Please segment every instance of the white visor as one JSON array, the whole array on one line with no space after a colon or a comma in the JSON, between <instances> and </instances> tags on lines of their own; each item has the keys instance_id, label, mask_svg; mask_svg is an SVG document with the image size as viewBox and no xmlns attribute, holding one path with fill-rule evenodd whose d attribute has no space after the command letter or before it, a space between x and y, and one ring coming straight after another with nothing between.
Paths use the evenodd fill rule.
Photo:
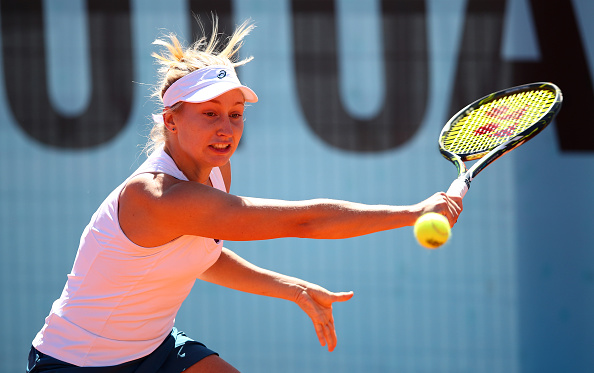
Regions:
<instances>
[{"instance_id":1,"label":"white visor","mask_svg":"<svg viewBox=\"0 0 594 373\"><path fill-rule=\"evenodd\" d=\"M186 75L176 81L168 88L163 97L163 103L165 107L170 107L181 101L193 103L199 103L211 100L233 89L240 89L246 102L257 102L258 98L254 91L248 87L241 84L233 68L228 66L217 65L201 68ZM163 123L163 117L161 113L160 115L153 115L153 119L157 122Z\"/></svg>"}]
</instances>

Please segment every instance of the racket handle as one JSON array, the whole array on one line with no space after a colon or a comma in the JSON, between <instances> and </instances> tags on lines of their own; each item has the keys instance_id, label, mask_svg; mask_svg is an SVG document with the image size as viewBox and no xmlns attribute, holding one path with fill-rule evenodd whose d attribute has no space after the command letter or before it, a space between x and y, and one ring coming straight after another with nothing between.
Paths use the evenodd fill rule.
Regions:
<instances>
[{"instance_id":1,"label":"racket handle","mask_svg":"<svg viewBox=\"0 0 594 373\"><path fill-rule=\"evenodd\" d=\"M453 181L446 193L447 195L456 196L462 197L463 199L469 188L469 181L468 183L465 177L461 177Z\"/></svg>"}]
</instances>

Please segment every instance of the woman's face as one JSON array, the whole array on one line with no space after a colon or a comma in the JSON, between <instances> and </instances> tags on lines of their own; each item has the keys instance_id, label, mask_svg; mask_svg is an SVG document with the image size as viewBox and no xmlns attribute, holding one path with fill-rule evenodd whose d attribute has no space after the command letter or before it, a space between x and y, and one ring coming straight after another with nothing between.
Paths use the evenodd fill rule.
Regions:
<instances>
[{"instance_id":1,"label":"woman's face","mask_svg":"<svg viewBox=\"0 0 594 373\"><path fill-rule=\"evenodd\" d=\"M171 134L176 138L174 142L177 148L174 152L176 156L184 158L183 163L190 162L196 167L208 169L225 165L237 148L243 132L244 97L239 89L235 89L221 95L210 101L202 103L189 103L185 102L177 109L173 111L171 117L172 121L166 119L167 126L171 130L172 122L175 129Z\"/></svg>"}]
</instances>

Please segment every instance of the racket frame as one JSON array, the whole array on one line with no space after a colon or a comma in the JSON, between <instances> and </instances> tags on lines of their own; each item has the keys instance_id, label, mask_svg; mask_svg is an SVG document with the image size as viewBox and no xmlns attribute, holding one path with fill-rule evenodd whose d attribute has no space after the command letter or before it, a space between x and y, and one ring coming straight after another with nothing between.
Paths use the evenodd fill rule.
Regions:
<instances>
[{"instance_id":1,"label":"racket frame","mask_svg":"<svg viewBox=\"0 0 594 373\"><path fill-rule=\"evenodd\" d=\"M561 90L555 84L548 82L537 82L513 87L492 93L466 106L452 117L444 126L439 136L439 150L442 155L456 166L458 173L458 177L449 188L447 193L453 195L459 195L463 198L470 186L470 182L487 166L500 157L526 142L539 133L555 118L561 107L563 99ZM555 99L553 105L544 115L523 131L499 145L490 150L460 155L445 149L443 142L444 136L450 129L455 124L463 117L483 105L487 103L503 97L515 94L520 92L545 88L555 92ZM479 160L468 169L464 161Z\"/></svg>"}]
</instances>

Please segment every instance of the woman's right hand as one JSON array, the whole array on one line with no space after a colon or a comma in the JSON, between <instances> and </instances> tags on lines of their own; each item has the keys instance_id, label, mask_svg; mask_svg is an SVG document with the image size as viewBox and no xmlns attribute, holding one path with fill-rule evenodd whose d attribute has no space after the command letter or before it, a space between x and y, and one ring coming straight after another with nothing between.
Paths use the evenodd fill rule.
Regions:
<instances>
[{"instance_id":1,"label":"woman's right hand","mask_svg":"<svg viewBox=\"0 0 594 373\"><path fill-rule=\"evenodd\" d=\"M462 198L455 196L450 196L443 192L438 192L418 204L419 210L420 212L419 217L424 214L430 212L435 212L447 217L447 218L452 228L457 221L459 216L463 209Z\"/></svg>"}]
</instances>

